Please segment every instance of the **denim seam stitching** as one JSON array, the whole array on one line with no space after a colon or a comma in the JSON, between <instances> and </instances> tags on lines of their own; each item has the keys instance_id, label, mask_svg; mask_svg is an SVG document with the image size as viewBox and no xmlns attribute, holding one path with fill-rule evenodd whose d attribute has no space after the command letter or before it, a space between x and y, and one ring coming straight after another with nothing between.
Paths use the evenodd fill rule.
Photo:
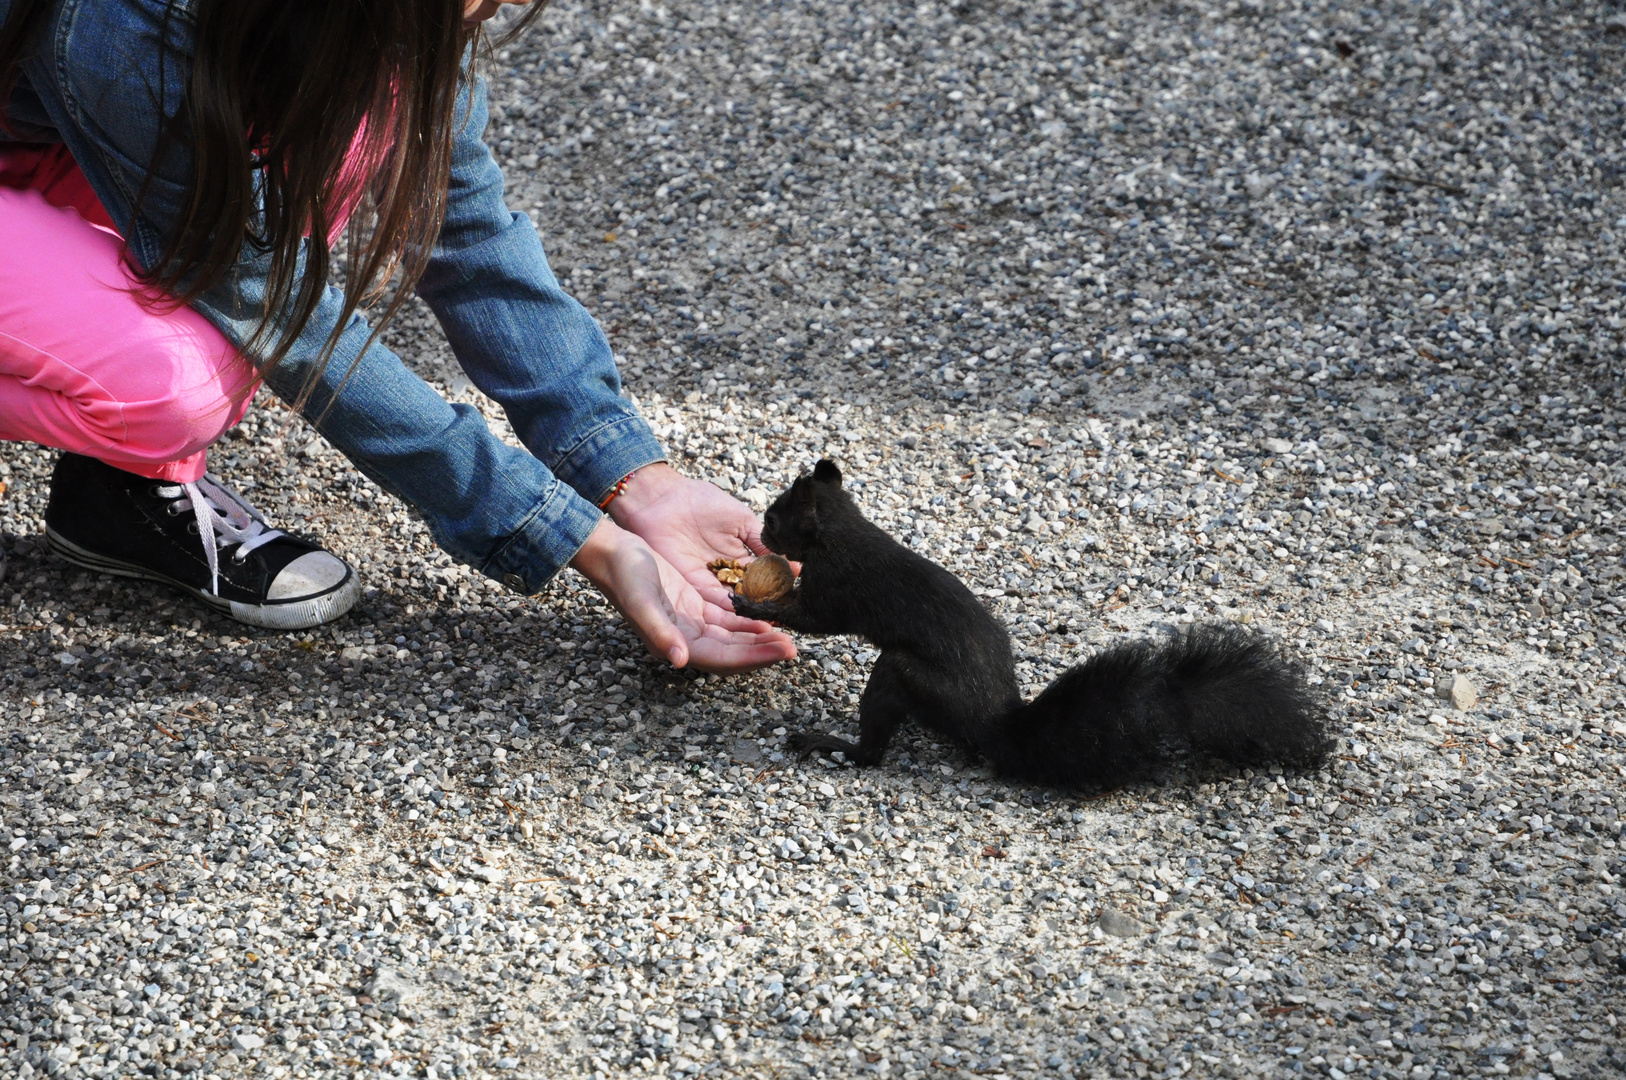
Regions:
<instances>
[{"instance_id":1,"label":"denim seam stitching","mask_svg":"<svg viewBox=\"0 0 1626 1080\"><path fill-rule=\"evenodd\" d=\"M66 0L58 21L63 30L54 35L52 57L56 70L58 96L81 134L87 134L86 114L82 103L72 89L68 56L70 45L78 32L77 21L83 6L82 0ZM123 237L127 252L133 255L138 246L145 247L151 238L134 210L136 194L124 181L123 168L108 168L104 159L101 170L107 182L116 189L133 211L128 231L132 235ZM86 140L95 144L93 148L100 156L106 153L97 140Z\"/></svg>"},{"instance_id":2,"label":"denim seam stitching","mask_svg":"<svg viewBox=\"0 0 1626 1080\"><path fill-rule=\"evenodd\" d=\"M516 544L529 539L527 535L533 523L546 512L551 504L557 499L565 498L559 490L570 491L567 485L560 482L524 519L518 528L504 540L478 568L482 574L492 578L491 568L504 562L504 555ZM558 568L538 585L538 589L549 581L568 564L568 558L560 562ZM544 551L547 545L541 545ZM531 587L528 581L526 587Z\"/></svg>"},{"instance_id":3,"label":"denim seam stitching","mask_svg":"<svg viewBox=\"0 0 1626 1080\"><path fill-rule=\"evenodd\" d=\"M623 425L644 424L647 431L647 424L641 416L635 413L607 421L594 428L581 438L560 457L557 464L549 466L556 476L568 471L573 473L580 471L572 464L572 458L598 439L601 433ZM659 457L655 461L666 460L665 451L661 448ZM659 448L659 440L650 432L651 439ZM606 487L605 491L597 493L601 499L610 489ZM611 487L622 478L617 477L611 481ZM653 464L654 460L643 464Z\"/></svg>"}]
</instances>

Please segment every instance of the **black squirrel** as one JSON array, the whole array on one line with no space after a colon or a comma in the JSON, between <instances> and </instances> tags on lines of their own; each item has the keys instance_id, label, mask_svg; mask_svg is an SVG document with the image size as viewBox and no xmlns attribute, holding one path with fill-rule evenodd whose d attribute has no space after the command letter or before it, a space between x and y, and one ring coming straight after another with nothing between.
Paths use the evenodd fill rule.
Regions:
<instances>
[{"instance_id":1,"label":"black squirrel","mask_svg":"<svg viewBox=\"0 0 1626 1080\"><path fill-rule=\"evenodd\" d=\"M876 765L900 724L910 719L984 755L1006 776L1059 787L1098 790L1142 779L1179 760L1219 759L1239 766L1275 762L1300 767L1317 765L1330 747L1323 710L1299 668L1262 635L1226 624L1202 624L1162 642L1138 641L1112 646L1066 671L1029 704L1021 700L1009 635L955 575L894 540L860 513L833 462L824 459L775 500L764 518L764 546L802 565L795 590L774 602L753 602L737 595L732 602L737 613L805 633L861 635L881 649L859 706L859 742L814 733L794 736L791 747L802 752L839 751L857 766Z\"/></svg>"}]
</instances>

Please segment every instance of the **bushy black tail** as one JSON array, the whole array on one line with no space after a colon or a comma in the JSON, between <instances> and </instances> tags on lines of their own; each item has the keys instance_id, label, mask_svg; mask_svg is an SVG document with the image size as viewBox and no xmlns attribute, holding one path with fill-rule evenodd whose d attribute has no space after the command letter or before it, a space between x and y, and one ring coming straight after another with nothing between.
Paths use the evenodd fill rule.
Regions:
<instances>
[{"instance_id":1,"label":"bushy black tail","mask_svg":"<svg viewBox=\"0 0 1626 1080\"><path fill-rule=\"evenodd\" d=\"M1263 635L1226 624L1205 624L1161 642L1143 641L1117 645L1066 671L1033 701L1009 713L984 751L1006 775L1061 787L1091 789L1109 788L1145 777L1173 764L1219 760L1242 766L1275 762L1304 768L1318 764L1331 746L1324 710L1306 683L1302 670Z\"/></svg>"}]
</instances>

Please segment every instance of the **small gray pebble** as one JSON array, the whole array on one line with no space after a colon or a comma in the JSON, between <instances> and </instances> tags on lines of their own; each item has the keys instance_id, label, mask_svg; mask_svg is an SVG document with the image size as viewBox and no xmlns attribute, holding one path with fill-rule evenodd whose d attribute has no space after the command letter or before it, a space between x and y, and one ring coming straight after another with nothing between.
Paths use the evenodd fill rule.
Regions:
<instances>
[{"instance_id":1,"label":"small gray pebble","mask_svg":"<svg viewBox=\"0 0 1626 1080\"><path fill-rule=\"evenodd\" d=\"M1137 919L1116 909L1106 908L1101 913L1098 920L1100 926L1106 933L1118 937L1131 937L1141 935L1146 930Z\"/></svg>"}]
</instances>

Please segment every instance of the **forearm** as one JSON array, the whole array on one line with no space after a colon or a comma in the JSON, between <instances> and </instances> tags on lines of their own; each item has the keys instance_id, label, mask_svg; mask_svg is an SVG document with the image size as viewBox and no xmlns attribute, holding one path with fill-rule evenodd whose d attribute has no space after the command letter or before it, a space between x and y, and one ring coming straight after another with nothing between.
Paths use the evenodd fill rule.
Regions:
<instances>
[{"instance_id":1,"label":"forearm","mask_svg":"<svg viewBox=\"0 0 1626 1080\"><path fill-rule=\"evenodd\" d=\"M304 406L304 414L329 441L375 482L418 509L438 544L452 556L519 591L537 592L571 559L602 518L598 511L532 455L495 439L476 409L448 403L380 344L361 352L371 330L358 318L347 329ZM319 348L339 311L340 297L332 288L287 358L267 375L267 385L287 402L297 400L314 370ZM238 343L253 333L254 320L229 318L227 305L243 299L208 295L194 306Z\"/></svg>"},{"instance_id":2,"label":"forearm","mask_svg":"<svg viewBox=\"0 0 1626 1080\"><path fill-rule=\"evenodd\" d=\"M596 504L628 473L665 457L664 451L635 407L623 397L610 342L588 312L563 290L548 265L541 241L529 219L506 208L501 172L480 137L486 122L484 89L476 83L470 89L464 106L471 113L456 147L445 228L418 291L437 316L457 357L474 384L502 406L521 441L561 479Z\"/></svg>"}]
</instances>

